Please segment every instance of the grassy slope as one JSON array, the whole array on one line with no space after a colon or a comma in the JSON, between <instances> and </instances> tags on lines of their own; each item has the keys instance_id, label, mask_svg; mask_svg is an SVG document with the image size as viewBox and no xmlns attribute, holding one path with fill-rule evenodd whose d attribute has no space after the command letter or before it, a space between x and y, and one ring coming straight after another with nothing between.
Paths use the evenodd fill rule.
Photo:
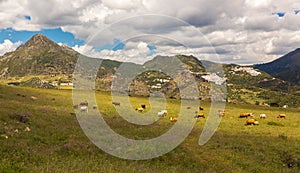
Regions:
<instances>
[{"instance_id":1,"label":"grassy slope","mask_svg":"<svg viewBox=\"0 0 300 173\"><path fill-rule=\"evenodd\" d=\"M72 105L71 90L52 90L0 86L0 135L4 134L9 135L8 139L0 138L0 172L129 172L299 172L300 162L300 116L299 110L287 109L287 119L277 119L275 115L284 111L278 108L258 107L251 105L227 105L227 115L223 118L220 126L213 138L205 146L198 146L198 140L206 119L198 119L193 131L184 142L171 152L161 157L145 161L132 161L124 160L108 155L93 145L82 131L73 112ZM155 129L128 124L124 124L124 120L118 117L111 103L110 96L106 93L97 93L100 109L106 119L115 131L125 136L130 136L138 139L157 136L163 133L171 127L167 117L152 125ZM264 120L260 120L260 126L244 126L245 119L237 119L238 114L243 112L252 112L256 114L265 113L269 116ZM12 113L30 114L30 120L26 125L8 117ZM168 102L168 109L171 115L175 113L179 103L173 100ZM142 102L148 103L146 98L131 98L133 108ZM204 102L204 114L208 112L209 104ZM270 126L267 122L275 122L284 126ZM29 125L31 132L24 132L23 129ZM30 96L36 96L38 100L30 100ZM19 129L19 133L14 133L14 129ZM288 163L292 164L292 168L288 168ZM20 96L16 94L25 95L25 97Z\"/></svg>"}]
</instances>

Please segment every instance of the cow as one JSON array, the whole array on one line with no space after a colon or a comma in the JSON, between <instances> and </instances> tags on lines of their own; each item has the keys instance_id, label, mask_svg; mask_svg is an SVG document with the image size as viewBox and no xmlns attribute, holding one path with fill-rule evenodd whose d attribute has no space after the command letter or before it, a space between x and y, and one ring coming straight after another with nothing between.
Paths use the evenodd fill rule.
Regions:
<instances>
[{"instance_id":1,"label":"cow","mask_svg":"<svg viewBox=\"0 0 300 173\"><path fill-rule=\"evenodd\" d=\"M250 119L246 120L245 126L246 125L259 125L259 122L254 119Z\"/></svg>"},{"instance_id":2,"label":"cow","mask_svg":"<svg viewBox=\"0 0 300 173\"><path fill-rule=\"evenodd\" d=\"M286 114L278 114L277 118L286 118Z\"/></svg>"},{"instance_id":3,"label":"cow","mask_svg":"<svg viewBox=\"0 0 300 173\"><path fill-rule=\"evenodd\" d=\"M224 117L226 112L225 110L218 110L219 117Z\"/></svg>"},{"instance_id":4,"label":"cow","mask_svg":"<svg viewBox=\"0 0 300 173\"><path fill-rule=\"evenodd\" d=\"M260 114L260 119L265 119L266 118L266 114Z\"/></svg>"},{"instance_id":5,"label":"cow","mask_svg":"<svg viewBox=\"0 0 300 173\"><path fill-rule=\"evenodd\" d=\"M204 108L200 106L199 105L199 110L204 110Z\"/></svg>"},{"instance_id":6,"label":"cow","mask_svg":"<svg viewBox=\"0 0 300 173\"><path fill-rule=\"evenodd\" d=\"M251 113L241 113L239 116L239 118L248 118L249 116L253 116L253 114Z\"/></svg>"},{"instance_id":7,"label":"cow","mask_svg":"<svg viewBox=\"0 0 300 173\"><path fill-rule=\"evenodd\" d=\"M196 118L205 118L205 115L202 113L198 113L200 114L197 114L193 117Z\"/></svg>"},{"instance_id":8,"label":"cow","mask_svg":"<svg viewBox=\"0 0 300 173\"><path fill-rule=\"evenodd\" d=\"M120 106L122 104L119 102L113 102L111 103L115 106Z\"/></svg>"},{"instance_id":9,"label":"cow","mask_svg":"<svg viewBox=\"0 0 300 173\"><path fill-rule=\"evenodd\" d=\"M88 107L86 106L81 106L80 109L81 112L88 112Z\"/></svg>"},{"instance_id":10,"label":"cow","mask_svg":"<svg viewBox=\"0 0 300 173\"><path fill-rule=\"evenodd\" d=\"M141 107L134 109L139 112L143 112L145 110Z\"/></svg>"},{"instance_id":11,"label":"cow","mask_svg":"<svg viewBox=\"0 0 300 173\"><path fill-rule=\"evenodd\" d=\"M172 118L174 117L170 117L170 121L173 122L177 122L178 119L176 117Z\"/></svg>"},{"instance_id":12,"label":"cow","mask_svg":"<svg viewBox=\"0 0 300 173\"><path fill-rule=\"evenodd\" d=\"M167 115L168 114L167 110L162 110L157 113L157 114L159 117L163 117Z\"/></svg>"},{"instance_id":13,"label":"cow","mask_svg":"<svg viewBox=\"0 0 300 173\"><path fill-rule=\"evenodd\" d=\"M79 105L82 106L88 106L88 104L87 100L82 101Z\"/></svg>"},{"instance_id":14,"label":"cow","mask_svg":"<svg viewBox=\"0 0 300 173\"><path fill-rule=\"evenodd\" d=\"M141 104L141 107L144 109L146 109L146 104Z\"/></svg>"}]
</instances>

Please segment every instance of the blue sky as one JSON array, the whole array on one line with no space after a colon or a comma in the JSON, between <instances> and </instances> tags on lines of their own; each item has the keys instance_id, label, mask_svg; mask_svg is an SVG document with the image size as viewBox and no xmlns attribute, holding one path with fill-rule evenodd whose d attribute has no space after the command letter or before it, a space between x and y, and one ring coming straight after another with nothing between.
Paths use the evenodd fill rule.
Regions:
<instances>
[{"instance_id":1,"label":"blue sky","mask_svg":"<svg viewBox=\"0 0 300 173\"><path fill-rule=\"evenodd\" d=\"M62 43L67 45L71 47L75 47L73 46L78 45L80 46L85 44L86 43L82 40L76 39L72 33L62 31L60 28L52 29L44 29L40 31L17 31L11 28L7 28L9 29L1 29L0 32L0 42L2 42L7 39L13 42L17 42L20 41L23 43L24 43L30 39L33 35L40 33L46 36L52 40L57 43Z\"/></svg>"},{"instance_id":2,"label":"blue sky","mask_svg":"<svg viewBox=\"0 0 300 173\"><path fill-rule=\"evenodd\" d=\"M78 46L82 46L86 44L84 40L76 39L74 35L75 34L73 34L69 32L64 32L61 28L51 29L43 29L40 31L17 31L11 28L7 28L9 29L1 29L0 32L0 43L3 43L4 40L11 40L9 41L16 42L21 41L23 44L27 42L30 38L36 34L40 33L46 36L50 39L57 43L62 43L67 45L70 47ZM122 41L118 39L114 39L114 43L112 44L106 44L100 47L95 47L93 48L97 51L106 50L114 50L112 51L123 50L125 47L125 45ZM154 54L156 49L156 47L151 45L148 45L149 51L148 56L150 56ZM30 20L30 16L25 16L26 20Z\"/></svg>"}]
</instances>

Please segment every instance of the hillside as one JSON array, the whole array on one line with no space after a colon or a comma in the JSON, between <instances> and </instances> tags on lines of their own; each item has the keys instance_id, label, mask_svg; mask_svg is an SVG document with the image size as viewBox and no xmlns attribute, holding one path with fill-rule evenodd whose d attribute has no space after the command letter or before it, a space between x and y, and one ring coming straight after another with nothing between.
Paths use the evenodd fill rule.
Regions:
<instances>
[{"instance_id":1,"label":"hillside","mask_svg":"<svg viewBox=\"0 0 300 173\"><path fill-rule=\"evenodd\" d=\"M276 60L269 63L257 65L255 65L255 68L259 69L268 73L275 77L277 77L283 80L291 82L299 85L300 83L300 48L299 48Z\"/></svg>"},{"instance_id":2,"label":"hillside","mask_svg":"<svg viewBox=\"0 0 300 173\"><path fill-rule=\"evenodd\" d=\"M0 57L0 77L4 78L7 77L14 76L37 75L49 75L68 74L72 74L77 60L78 53L71 49L66 46L60 46L46 37L40 34L37 34L28 41L23 45L22 45L13 52L7 53Z\"/></svg>"},{"instance_id":3,"label":"hillside","mask_svg":"<svg viewBox=\"0 0 300 173\"><path fill-rule=\"evenodd\" d=\"M133 91L138 91L142 88L147 88L146 93L141 95L148 95L156 91L160 91L165 94L167 98L173 98L180 99L180 92L178 86L175 81L189 81L191 76L194 76L200 92L198 96L205 99L209 99L209 83L200 76L206 74L205 69L201 62L195 57L191 56L179 55L176 56L157 56L153 59L145 63L143 67L147 69L158 69L157 71L153 70L147 71L143 73L136 77L135 83L131 88L131 95L137 95ZM180 85L182 90L188 87L188 83ZM183 73L186 69L191 75Z\"/></svg>"},{"instance_id":4,"label":"hillside","mask_svg":"<svg viewBox=\"0 0 300 173\"><path fill-rule=\"evenodd\" d=\"M142 65L131 63L124 63L116 61L88 58L87 63L93 63L101 61L101 65L98 70L95 89L101 91L111 91L112 84L114 77L120 77L130 79L131 84L128 91L128 87L119 88L120 91L132 96L149 96L158 92L162 93L168 98L178 99L181 97L179 87L183 90L189 86L188 80L193 76L198 87L199 91L199 95L183 96L187 98L199 98L203 100L211 100L210 92L211 84L215 82L222 84L226 81L227 84L228 102L267 105L273 104L280 106L287 104L296 107L300 106L300 87L280 79L276 78L260 70L255 70L251 67L242 67L234 64L228 65L223 65L214 63L207 61L201 61L194 56L178 55L176 56L156 56L151 60ZM73 72L78 58L81 54L64 45L60 46L41 34L36 34L30 40L13 52L8 53L0 57L0 78L13 85L29 86L43 88L47 88L51 87L65 89L72 89ZM292 69L297 72L297 61L300 50L297 50L276 61L280 64L285 64L282 70ZM205 70L213 67L223 66L224 74L211 74ZM287 76L293 80L295 75L290 75L290 71L286 71L276 74ZM82 64L81 69L85 69L84 74L91 78L90 68L83 68L86 64ZM176 69L182 69L171 77L167 72L176 71ZM268 65L270 73L275 73L274 69L280 69ZM138 71L142 72L134 76L125 76L130 73ZM180 86L176 84L176 80L181 82ZM218 81L209 81L211 78ZM65 87L60 87L60 85L68 85Z\"/></svg>"},{"instance_id":5,"label":"hillside","mask_svg":"<svg viewBox=\"0 0 300 173\"><path fill-rule=\"evenodd\" d=\"M282 80L274 77L262 71L258 71L250 67L243 67L235 65L224 65L224 70L226 74L227 80L228 102L239 103L255 104L260 105L269 105L280 106L287 105L296 107L300 107L300 97L299 93L300 87L291 83Z\"/></svg>"}]
</instances>

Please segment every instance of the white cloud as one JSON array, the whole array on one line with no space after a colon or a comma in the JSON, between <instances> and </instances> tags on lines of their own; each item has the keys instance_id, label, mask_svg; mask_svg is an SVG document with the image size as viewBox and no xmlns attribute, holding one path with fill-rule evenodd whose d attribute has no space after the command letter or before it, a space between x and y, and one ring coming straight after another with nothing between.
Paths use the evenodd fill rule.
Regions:
<instances>
[{"instance_id":1,"label":"white cloud","mask_svg":"<svg viewBox=\"0 0 300 173\"><path fill-rule=\"evenodd\" d=\"M245 2L247 6L254 8L258 8L267 7L271 4L272 0L246 0Z\"/></svg>"},{"instance_id":2,"label":"white cloud","mask_svg":"<svg viewBox=\"0 0 300 173\"><path fill-rule=\"evenodd\" d=\"M116 50L118 51L108 50L96 51L93 47L93 46L86 45L80 46L77 45L73 47L74 50L84 55L95 58L108 59L116 60L124 62L132 62L136 63L141 64L151 59L153 57L148 56L150 49L148 48L148 44L144 42L128 42L123 50Z\"/></svg>"},{"instance_id":3,"label":"white cloud","mask_svg":"<svg viewBox=\"0 0 300 173\"><path fill-rule=\"evenodd\" d=\"M208 57L214 60L213 47L217 53L220 60L224 62L249 63L257 63L269 61L300 46L298 35L300 29L299 14L295 15L294 10L300 8L300 2L293 0L276 1L272 0L223 0L220 5L220 0L163 0L126 0L122 1L114 0L75 0L71 1L63 0L51 0L47 1L33 0L28 1L17 0L13 1L0 1L0 18L6 20L0 20L0 28L12 28L18 30L24 30L35 31L44 28L51 28L60 27L65 31L73 33L78 38L86 41L87 45L73 48L85 54L101 55L109 53L112 59L142 62L149 58L147 53L148 49L145 45L155 45L159 54L174 54L194 52L200 57ZM115 38L127 41L124 51L96 52L92 46L99 46L112 43ZM145 34L153 34L158 35L164 39L146 36L138 40L131 39ZM142 14L154 14L159 15L140 18L127 19ZM284 12L285 16L281 18L271 13ZM101 38L94 38L96 32L102 32ZM25 20L24 15L30 16L32 20ZM162 17L164 15L175 17L174 18ZM109 30L104 29L112 24ZM187 47L180 47L180 43ZM185 50L188 46L191 50ZM179 20L187 22L185 24Z\"/></svg>"},{"instance_id":4,"label":"white cloud","mask_svg":"<svg viewBox=\"0 0 300 173\"><path fill-rule=\"evenodd\" d=\"M15 49L21 45L21 42L20 41L15 43L14 43L9 40L4 40L4 42L2 43L0 43L0 56L4 55L6 52L10 52L15 50Z\"/></svg>"}]
</instances>

